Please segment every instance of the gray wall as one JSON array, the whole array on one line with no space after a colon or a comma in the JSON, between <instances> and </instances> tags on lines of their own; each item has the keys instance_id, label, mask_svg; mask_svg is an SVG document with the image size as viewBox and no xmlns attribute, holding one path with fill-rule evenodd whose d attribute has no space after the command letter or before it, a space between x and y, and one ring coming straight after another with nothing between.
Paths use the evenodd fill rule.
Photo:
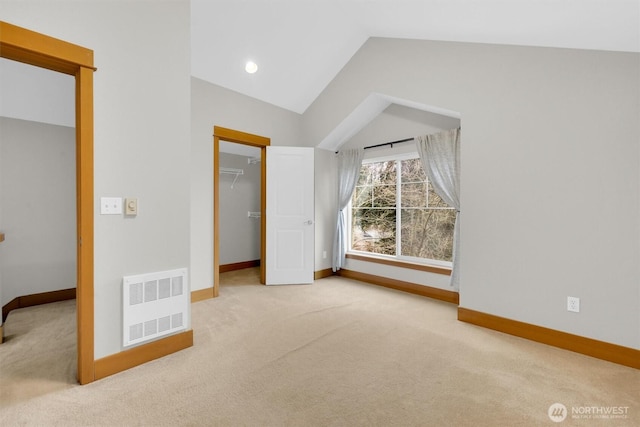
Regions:
<instances>
[{"instance_id":1,"label":"gray wall","mask_svg":"<svg viewBox=\"0 0 640 427\"><path fill-rule=\"evenodd\" d=\"M303 116L307 140L320 141L372 91L462 113L461 230L461 306L483 312L640 349L639 180L640 54L387 39L370 39L343 69ZM581 313L570 313L566 311L566 296L581 297Z\"/></svg>"},{"instance_id":2,"label":"gray wall","mask_svg":"<svg viewBox=\"0 0 640 427\"><path fill-rule=\"evenodd\" d=\"M125 275L189 266L192 290L212 286L212 127L218 125L271 137L274 145L315 146L373 91L462 113L462 185L461 306L472 309L640 349L639 125L640 54L386 39L370 39L302 116L190 78L189 1L128 2L126 9L114 2L45 2L26 0L19 2L3 2L3 20L93 49L98 69L95 75L95 208L100 196L139 197L140 213L135 219L95 215L95 356L99 358L121 351L121 279ZM335 200L328 186L322 190L323 208L316 212L316 224L335 222ZM582 297L580 314L566 312L566 295ZM332 167L330 154L316 160L316 166ZM315 229L330 243L333 232ZM316 249L326 246L316 238Z\"/></svg>"},{"instance_id":3,"label":"gray wall","mask_svg":"<svg viewBox=\"0 0 640 427\"><path fill-rule=\"evenodd\" d=\"M192 289L202 289L213 286L213 270L212 266L213 252L213 125L220 126L271 138L271 145L314 147L313 141L302 137L302 116L298 114L246 96L196 78L191 78L192 131L191 164L191 267ZM315 150L315 270L330 268L333 235L335 227L335 166L333 153L323 150ZM323 251L327 251L327 256L323 259Z\"/></svg>"},{"instance_id":4,"label":"gray wall","mask_svg":"<svg viewBox=\"0 0 640 427\"><path fill-rule=\"evenodd\" d=\"M22 120L0 117L0 230L6 233L7 238L0 246L0 272L2 276L0 307L20 296L76 287L76 209L75 164L75 129Z\"/></svg>"},{"instance_id":5,"label":"gray wall","mask_svg":"<svg viewBox=\"0 0 640 427\"><path fill-rule=\"evenodd\" d=\"M75 80L73 76L10 60L0 57L0 93L2 97L0 104L0 116L70 127L75 127Z\"/></svg>"},{"instance_id":6,"label":"gray wall","mask_svg":"<svg viewBox=\"0 0 640 427\"><path fill-rule=\"evenodd\" d=\"M219 187L220 191L220 265L256 260L260 260L260 218L248 218L247 212L260 212L261 182L261 163L248 164L248 157L220 152L220 168L225 167L243 170L244 174L239 176L235 183L233 175L220 175Z\"/></svg>"},{"instance_id":7,"label":"gray wall","mask_svg":"<svg viewBox=\"0 0 640 427\"><path fill-rule=\"evenodd\" d=\"M213 286L213 125L259 135L271 138L271 145L293 146L300 145L301 139L300 115L206 82L196 78L191 78L191 232L191 268L192 290L201 289Z\"/></svg>"},{"instance_id":8,"label":"gray wall","mask_svg":"<svg viewBox=\"0 0 640 427\"><path fill-rule=\"evenodd\" d=\"M331 268L332 264L333 242L337 225L337 195L336 191L337 187L337 170L334 153L330 151L320 149L316 149L314 153L315 183L315 198L314 202L315 212L315 237L315 265L314 270L318 271Z\"/></svg>"},{"instance_id":9,"label":"gray wall","mask_svg":"<svg viewBox=\"0 0 640 427\"><path fill-rule=\"evenodd\" d=\"M430 112L396 104L392 104L344 144L340 149L363 147L438 132L442 130L460 127L460 119L448 117ZM387 155L393 152L401 152L416 151L416 146L414 142L407 142L391 147L387 146L365 150L365 158L377 157Z\"/></svg>"},{"instance_id":10,"label":"gray wall","mask_svg":"<svg viewBox=\"0 0 640 427\"><path fill-rule=\"evenodd\" d=\"M100 358L122 351L122 276L189 267L190 203L189 199L190 147L190 5L188 0L171 0L154 2L134 1L125 3L101 1L81 2L47 2L26 0L18 2L2 2L2 20L92 49L97 70L94 75L94 114L95 268L94 279L95 301L95 357ZM121 215L99 215L99 200L101 196L138 197L139 213L136 218L125 218Z\"/></svg>"}]
</instances>

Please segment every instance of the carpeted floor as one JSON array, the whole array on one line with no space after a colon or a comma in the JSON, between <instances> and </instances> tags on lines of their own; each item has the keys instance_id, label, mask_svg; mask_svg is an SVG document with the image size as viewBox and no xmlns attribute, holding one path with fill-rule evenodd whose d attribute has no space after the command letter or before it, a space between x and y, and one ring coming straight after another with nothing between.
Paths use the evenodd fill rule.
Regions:
<instances>
[{"instance_id":1,"label":"carpeted floor","mask_svg":"<svg viewBox=\"0 0 640 427\"><path fill-rule=\"evenodd\" d=\"M75 385L75 316L73 301L13 311L6 323L8 342L0 346L0 425L76 425L333 426L556 426L547 413L551 404L562 403L568 410L568 418L559 425L605 426L640 426L640 371L458 322L454 305L337 277L318 280L313 285L268 287L254 284L255 272L249 271L221 280L220 297L191 305L194 347L85 386ZM584 414L587 408L612 408L627 408L615 418ZM50 308L55 313L37 321Z\"/></svg>"}]
</instances>

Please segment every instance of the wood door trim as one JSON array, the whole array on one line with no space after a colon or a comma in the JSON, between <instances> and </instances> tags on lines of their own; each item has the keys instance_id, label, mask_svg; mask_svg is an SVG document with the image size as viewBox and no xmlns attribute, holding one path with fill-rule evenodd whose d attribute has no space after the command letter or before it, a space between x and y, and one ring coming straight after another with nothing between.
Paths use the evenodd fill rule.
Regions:
<instances>
[{"instance_id":1,"label":"wood door trim","mask_svg":"<svg viewBox=\"0 0 640 427\"><path fill-rule=\"evenodd\" d=\"M2 35L0 45L1 57L49 69L67 74L74 75L79 67L83 67L95 70L93 62L93 51L77 45L4 22L0 21L0 31Z\"/></svg>"},{"instance_id":2,"label":"wood door trim","mask_svg":"<svg viewBox=\"0 0 640 427\"><path fill-rule=\"evenodd\" d=\"M75 108L76 112L76 174L77 196L77 324L78 380L82 385L95 380L94 363L94 279L93 174L93 74L94 70L92 50L4 22L0 21L0 57L45 68L75 76L76 84Z\"/></svg>"},{"instance_id":3,"label":"wood door trim","mask_svg":"<svg viewBox=\"0 0 640 427\"><path fill-rule=\"evenodd\" d=\"M261 203L260 211L261 211L260 275L261 284L265 284L266 245L266 147L270 145L270 138L243 132L218 126L214 126L213 133L214 148L213 159L213 184L214 216L213 224L214 228L213 233L214 246L213 263L213 274L214 278L213 291L214 298L219 295L219 273L220 268L219 255L220 244L219 237L220 223L219 202L219 172L220 168L219 159L219 145L220 141L232 142L257 147L261 149Z\"/></svg>"},{"instance_id":4,"label":"wood door trim","mask_svg":"<svg viewBox=\"0 0 640 427\"><path fill-rule=\"evenodd\" d=\"M270 138L230 129L217 126L214 126L214 136L220 138L220 140L258 147L265 147L270 145Z\"/></svg>"},{"instance_id":5,"label":"wood door trim","mask_svg":"<svg viewBox=\"0 0 640 427\"><path fill-rule=\"evenodd\" d=\"M95 364L96 380L112 375L145 363L168 355L187 348L193 346L193 329L171 335L115 354L96 360Z\"/></svg>"}]
</instances>

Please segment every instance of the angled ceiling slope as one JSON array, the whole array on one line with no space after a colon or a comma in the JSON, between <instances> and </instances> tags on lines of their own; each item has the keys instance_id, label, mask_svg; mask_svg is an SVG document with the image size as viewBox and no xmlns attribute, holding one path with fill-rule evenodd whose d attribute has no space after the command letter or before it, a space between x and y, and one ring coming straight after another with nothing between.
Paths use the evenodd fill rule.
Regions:
<instances>
[{"instance_id":1,"label":"angled ceiling slope","mask_svg":"<svg viewBox=\"0 0 640 427\"><path fill-rule=\"evenodd\" d=\"M211 0L191 0L192 75L204 80L298 113L303 113L369 37L403 38L532 46L640 52L640 2L636 0L567 0L559 1L537 0ZM254 60L259 66L258 72L251 75L243 71L247 60Z\"/></svg>"},{"instance_id":2,"label":"angled ceiling slope","mask_svg":"<svg viewBox=\"0 0 640 427\"><path fill-rule=\"evenodd\" d=\"M380 114L388 107L393 104L399 105L419 110L426 111L449 117L460 119L461 116L459 112L449 110L412 101L377 93L372 93L361 103L332 131L317 145L317 148L333 151L337 151L340 147L355 135Z\"/></svg>"}]
</instances>

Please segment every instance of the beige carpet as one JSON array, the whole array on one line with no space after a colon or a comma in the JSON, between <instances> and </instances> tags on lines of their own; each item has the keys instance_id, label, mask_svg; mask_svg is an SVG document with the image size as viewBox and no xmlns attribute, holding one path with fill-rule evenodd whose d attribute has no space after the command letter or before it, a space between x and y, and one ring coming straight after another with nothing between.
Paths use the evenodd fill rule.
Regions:
<instances>
[{"instance_id":1,"label":"beige carpet","mask_svg":"<svg viewBox=\"0 0 640 427\"><path fill-rule=\"evenodd\" d=\"M221 286L220 297L192 305L194 347L85 386L73 385L74 303L59 303L12 312L6 323L8 342L0 346L1 425L83 425L326 426L537 426L560 425L602 426L640 426L640 371L458 322L454 305L335 277L319 280L314 285L265 287L237 277ZM583 411L588 407L604 408L626 407L626 418L572 418L572 410ZM564 403L570 414L561 424L552 423L547 413L550 404ZM55 312L44 321L36 319L49 308ZM43 331L46 338L30 339Z\"/></svg>"}]
</instances>

